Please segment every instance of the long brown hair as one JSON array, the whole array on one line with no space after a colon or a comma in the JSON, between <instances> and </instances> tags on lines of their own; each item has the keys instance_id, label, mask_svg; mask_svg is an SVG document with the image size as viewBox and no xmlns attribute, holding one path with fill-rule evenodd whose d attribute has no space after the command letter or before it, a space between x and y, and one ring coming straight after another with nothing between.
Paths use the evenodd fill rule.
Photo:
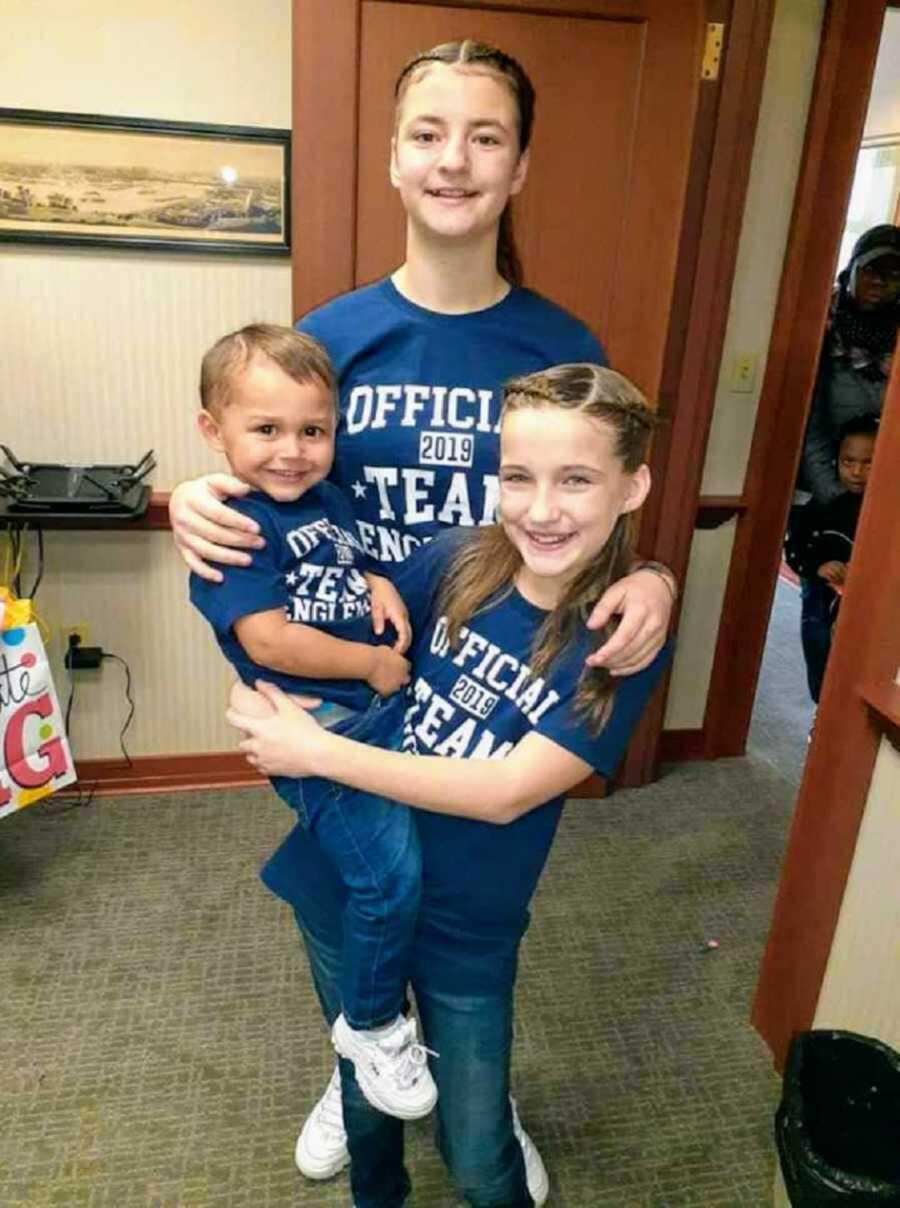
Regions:
<instances>
[{"instance_id":1,"label":"long brown hair","mask_svg":"<svg viewBox=\"0 0 900 1208\"><path fill-rule=\"evenodd\" d=\"M643 395L628 379L610 369L591 364L566 364L513 379L505 385L501 421L509 413L531 407L558 408L588 416L603 423L612 432L614 453L627 473L635 473L644 461L656 417ZM480 610L511 590L523 559L499 523L479 530L458 552L444 578L438 613L445 616L451 649L458 648L461 627ZM536 634L530 662L533 673L544 676L557 658L584 630L585 623L598 599L611 584L628 574L634 559L634 514L620 514L600 555L572 581L558 605L549 613ZM603 728L611 712L616 682L605 668L585 668L580 676L575 705L596 732ZM610 636L612 623L592 634L594 649Z\"/></svg>"},{"instance_id":2,"label":"long brown hair","mask_svg":"<svg viewBox=\"0 0 900 1208\"><path fill-rule=\"evenodd\" d=\"M519 154L523 154L529 146L533 126L536 96L534 88L526 72L516 60L494 46L471 39L439 45L415 55L404 66L395 84L395 100L398 107L420 68L425 69L432 63L475 67L492 72L505 81L517 105ZM520 286L523 282L522 264L515 243L510 199L506 204L500 219L496 263L498 273L513 286Z\"/></svg>"}]
</instances>

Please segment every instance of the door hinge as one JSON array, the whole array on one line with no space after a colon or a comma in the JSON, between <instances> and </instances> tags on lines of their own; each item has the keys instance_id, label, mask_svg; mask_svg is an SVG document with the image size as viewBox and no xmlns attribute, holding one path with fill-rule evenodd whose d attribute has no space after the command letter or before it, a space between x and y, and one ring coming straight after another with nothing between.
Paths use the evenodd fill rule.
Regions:
<instances>
[{"instance_id":1,"label":"door hinge","mask_svg":"<svg viewBox=\"0 0 900 1208\"><path fill-rule=\"evenodd\" d=\"M706 80L714 80L718 79L724 36L724 23L708 23L701 72L701 79Z\"/></svg>"}]
</instances>

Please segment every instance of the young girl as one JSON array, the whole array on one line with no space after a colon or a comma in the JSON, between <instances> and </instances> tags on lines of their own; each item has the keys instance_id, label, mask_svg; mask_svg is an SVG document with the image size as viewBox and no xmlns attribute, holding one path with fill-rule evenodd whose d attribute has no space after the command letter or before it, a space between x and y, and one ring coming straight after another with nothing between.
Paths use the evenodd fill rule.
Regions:
<instances>
[{"instance_id":1,"label":"young girl","mask_svg":"<svg viewBox=\"0 0 900 1208\"><path fill-rule=\"evenodd\" d=\"M617 681L585 661L597 639L583 625L599 596L626 573L633 557L629 516L642 504L651 483L644 456L654 416L638 391L616 372L590 364L565 365L515 379L506 387L501 428L499 523L470 533L447 532L416 552L395 574L413 623L413 681L408 693L402 752L376 749L324 731L273 685L258 686L275 711L265 719L231 707L228 720L247 735L240 745L252 764L269 774L324 777L347 784L346 798L381 793L415 806L425 874L412 981L437 1084L440 1144L451 1173L471 1205L522 1206L541 1201L547 1186L528 1186L524 1148L518 1141L508 1092L512 1001L518 947L528 921L528 907L556 831L565 793L593 770L613 773L665 658L636 676ZM408 1188L396 1122L366 1110L346 1069L344 1095L354 1201L359 1208L402 1204ZM313 937L314 965L322 1001L329 1000L327 941L320 933Z\"/></svg>"},{"instance_id":2,"label":"young girl","mask_svg":"<svg viewBox=\"0 0 900 1208\"><path fill-rule=\"evenodd\" d=\"M407 214L406 259L391 277L341 297L306 316L298 326L323 342L337 370L342 419L337 435L334 477L351 499L368 552L395 565L423 541L446 529L490 523L497 502L498 422L502 384L514 376L566 362L605 362L602 348L588 328L553 303L523 286L511 229L510 204L527 177L535 95L527 74L514 59L495 48L469 40L438 46L411 59L398 78L389 170ZM590 664L626 676L648 665L664 641L675 591L672 575L657 564L645 564L603 592L586 623L607 636L588 656ZM261 540L254 524L221 501L246 489L232 476L212 475L177 487L169 503L174 537L189 567L203 578L221 577L209 561L242 565ZM296 906L300 894L307 919L325 902L323 928L328 929L337 890L323 875L313 846L295 831L267 865L266 882ZM309 1178L327 1178L348 1161L336 1074L301 1131L296 1150L297 1167ZM614 633L606 626L613 614L622 614ZM310 927L298 917L309 951ZM318 884L319 896L304 890Z\"/></svg>"}]
</instances>

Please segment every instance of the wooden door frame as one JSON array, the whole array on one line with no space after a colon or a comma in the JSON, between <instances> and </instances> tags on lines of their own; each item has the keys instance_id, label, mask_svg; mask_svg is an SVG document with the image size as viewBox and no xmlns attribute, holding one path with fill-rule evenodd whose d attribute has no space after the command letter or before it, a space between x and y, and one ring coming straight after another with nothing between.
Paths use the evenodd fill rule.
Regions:
<instances>
[{"instance_id":1,"label":"wooden door frame","mask_svg":"<svg viewBox=\"0 0 900 1208\"><path fill-rule=\"evenodd\" d=\"M702 83L694 134L691 165L673 297L673 320L668 334L660 395L661 412L670 422L665 435L657 441L652 464L656 486L642 524L641 550L668 563L683 582L698 510L703 458L710 428L767 54L775 0L707 0L708 20L725 22L725 45L718 81ZM293 0L292 64L293 68L292 199L292 305L297 316L354 286L355 251L356 142L362 0ZM633 785L647 782L655 774L665 697L661 691L655 698L630 747L619 783ZM641 0L609 0L609 13L640 21ZM520 12L548 12L537 0L502 5ZM318 124L307 117L324 112L329 114L327 142L320 138ZM478 3L451 0L450 7L482 7Z\"/></svg>"},{"instance_id":2,"label":"wooden door frame","mask_svg":"<svg viewBox=\"0 0 900 1208\"><path fill-rule=\"evenodd\" d=\"M829 0L826 9L801 165L764 378L732 552L702 730L690 753L707 758L744 754L781 557L782 541L794 485L834 276L834 270L864 124L887 0Z\"/></svg>"},{"instance_id":3,"label":"wooden door frame","mask_svg":"<svg viewBox=\"0 0 900 1208\"><path fill-rule=\"evenodd\" d=\"M882 735L900 748L900 685L894 679L900 660L900 520L900 371L900 356L895 358L851 564L818 711L816 729L799 794L752 1013L752 1022L770 1046L780 1070L792 1035L812 1025L833 941Z\"/></svg>"},{"instance_id":4,"label":"wooden door frame","mask_svg":"<svg viewBox=\"0 0 900 1208\"><path fill-rule=\"evenodd\" d=\"M747 484L749 511L735 544L706 722L710 754L740 754L746 739L782 543L834 275L886 8L886 0L831 0L827 9L804 152ZM854 555L819 707L815 734L802 780L751 1018L782 1068L792 1033L811 1026L830 952L881 735L900 734L900 690L891 680L900 660L900 598L885 586L900 581L900 482L894 469L900 460L900 358L895 358L875 459L854 548ZM807 398L807 408L790 408L797 397Z\"/></svg>"}]
</instances>

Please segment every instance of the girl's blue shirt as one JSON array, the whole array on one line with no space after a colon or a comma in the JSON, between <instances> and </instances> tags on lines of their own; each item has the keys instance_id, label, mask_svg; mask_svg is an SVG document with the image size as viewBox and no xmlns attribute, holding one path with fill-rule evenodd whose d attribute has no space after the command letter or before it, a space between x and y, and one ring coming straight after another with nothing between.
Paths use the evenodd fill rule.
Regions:
<instances>
[{"instance_id":1,"label":"girl's blue shirt","mask_svg":"<svg viewBox=\"0 0 900 1208\"><path fill-rule=\"evenodd\" d=\"M667 647L644 672L619 680L612 715L598 735L574 707L577 685L590 644L587 631L539 678L528 667L535 635L546 615L512 588L471 618L458 650L450 651L437 608L441 582L466 532L447 532L415 552L393 576L408 606L415 636L411 652L413 675L405 706L403 745L412 754L502 758L533 729L608 775L617 768L636 722L670 655ZM504 826L416 809L415 817L423 854L423 896L414 959L427 965L429 984L473 988L501 985L511 977L518 943L528 924L528 906L549 853L563 807L561 795ZM264 880L276 894L294 902L308 892L312 854L296 831L265 867Z\"/></svg>"},{"instance_id":2,"label":"girl's blue shirt","mask_svg":"<svg viewBox=\"0 0 900 1208\"><path fill-rule=\"evenodd\" d=\"M602 347L585 325L555 304L526 288L513 288L499 304L471 314L445 315L426 310L405 299L388 278L336 299L304 317L297 326L323 343L333 362L340 385L341 418L331 479L345 492L357 515L361 539L371 557L388 564L402 561L411 550L443 529L492 523L498 500L499 418L503 384L512 377L567 362L607 363Z\"/></svg>"}]
</instances>

